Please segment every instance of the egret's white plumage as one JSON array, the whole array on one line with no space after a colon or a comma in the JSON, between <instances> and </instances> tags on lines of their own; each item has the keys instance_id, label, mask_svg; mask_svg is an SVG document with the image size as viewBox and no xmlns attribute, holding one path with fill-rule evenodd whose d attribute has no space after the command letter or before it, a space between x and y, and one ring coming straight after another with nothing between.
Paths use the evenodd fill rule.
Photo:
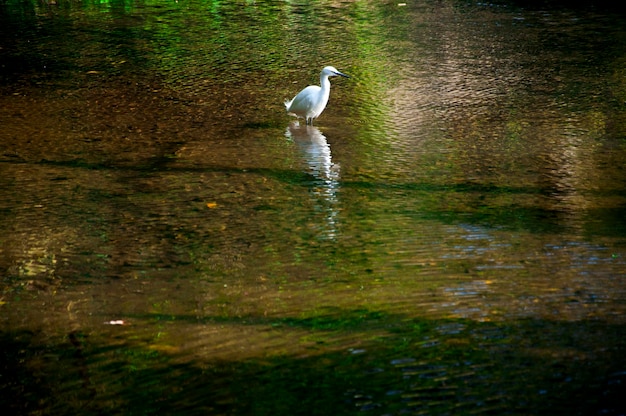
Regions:
<instances>
[{"instance_id":1,"label":"egret's white plumage","mask_svg":"<svg viewBox=\"0 0 626 416\"><path fill-rule=\"evenodd\" d=\"M330 85L329 76L341 76L349 78L349 76L340 72L332 66L327 66L321 71L320 78L320 86L312 85L307 87L300 92L291 100L285 100L285 105L287 112L298 117L302 117L306 120L306 124L312 124L313 120L319 116L324 110L328 101L330 93Z\"/></svg>"}]
</instances>

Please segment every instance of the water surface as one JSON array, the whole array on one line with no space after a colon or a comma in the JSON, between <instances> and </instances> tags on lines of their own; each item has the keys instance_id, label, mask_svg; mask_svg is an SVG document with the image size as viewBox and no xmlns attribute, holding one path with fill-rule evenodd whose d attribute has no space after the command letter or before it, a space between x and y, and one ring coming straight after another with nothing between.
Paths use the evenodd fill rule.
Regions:
<instances>
[{"instance_id":1,"label":"water surface","mask_svg":"<svg viewBox=\"0 0 626 416\"><path fill-rule=\"evenodd\" d=\"M624 322L626 251L626 89L624 16L609 8L548 6L521 2L480 3L461 1L387 2L64 2L6 2L0 5L0 203L1 338L5 354L0 364L1 404L16 414L181 414L226 415L472 414L621 415L626 377ZM334 79L328 108L312 127L285 115L282 101L317 80L324 65L333 65L353 78Z\"/></svg>"}]
</instances>

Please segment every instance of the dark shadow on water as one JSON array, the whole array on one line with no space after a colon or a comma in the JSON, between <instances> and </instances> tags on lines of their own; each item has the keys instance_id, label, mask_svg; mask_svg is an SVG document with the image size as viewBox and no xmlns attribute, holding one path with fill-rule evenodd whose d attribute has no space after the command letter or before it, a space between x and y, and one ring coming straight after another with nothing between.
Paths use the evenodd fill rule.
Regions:
<instances>
[{"instance_id":1,"label":"dark shadow on water","mask_svg":"<svg viewBox=\"0 0 626 416\"><path fill-rule=\"evenodd\" d=\"M238 168L227 166L218 166L178 167L167 166L174 158L165 155L144 160L142 164L128 165L118 162L97 162L81 159L59 160L52 160L42 159L36 162L28 161L13 157L9 159L0 160L0 164L33 164L47 165L94 170L123 170L143 172L161 169L167 172L206 172L245 173L253 172L279 178L292 177L310 177L310 175L299 172L289 173L283 170L266 168ZM436 192L444 191L498 194L511 194L550 195L556 192L552 187L504 186L474 182L457 182L449 184L436 184L423 182L401 183L370 181L340 181L342 187L379 190L390 190ZM616 190L611 192L599 192L598 194L605 196L626 196L625 192L621 190ZM588 193L594 194L593 190Z\"/></svg>"},{"instance_id":2,"label":"dark shadow on water","mask_svg":"<svg viewBox=\"0 0 626 416\"><path fill-rule=\"evenodd\" d=\"M512 5L514 6L532 10L579 10L586 11L590 10L597 11L618 12L622 12L626 11L626 8L623 3L610 0L508 0L493 2L496 4Z\"/></svg>"},{"instance_id":3,"label":"dark shadow on water","mask_svg":"<svg viewBox=\"0 0 626 416\"><path fill-rule=\"evenodd\" d=\"M148 415L157 414L213 415L396 415L403 414L578 415L622 415L626 410L626 403L622 399L626 389L626 347L622 335L625 327L592 321L566 322L528 320L506 323L482 323L465 320L423 320L362 310L325 317L326 323L320 326L305 320L266 320L266 324L286 325L285 331L298 327L312 333L333 331L350 337L359 343L359 347L333 351L322 343L307 356L282 355L247 359L216 360L185 357L134 345L131 338L115 337L108 342L96 340L97 334L74 331L65 339L54 341L31 332L5 332L0 335L3 351L0 363L0 406L14 415L41 414L69 415L104 414ZM231 325L244 325L253 318L231 318ZM385 328L385 335L372 338L369 333L378 333ZM345 314L348 324L340 323ZM363 315L361 323L353 319Z\"/></svg>"},{"instance_id":4,"label":"dark shadow on water","mask_svg":"<svg viewBox=\"0 0 626 416\"><path fill-rule=\"evenodd\" d=\"M551 199L556 192L552 187L504 186L471 182L461 182L437 184L424 182L402 183L392 183L376 181L345 181L338 177L333 180L337 188L362 190L371 193L373 198L387 198L389 194L400 195L407 200L438 194L447 195L461 194L468 209L464 211L444 208L436 201L431 202L422 209L401 206L390 208L394 214L400 214L452 224L460 222L479 224L483 226L512 230L526 230L537 233L567 232L568 220L572 212L534 203L522 205L515 202L496 206L486 202L488 198L510 196ZM1 160L0 164L48 165L79 169L116 171L123 175L139 176L163 173L188 173L192 172L203 173L212 172L230 175L245 174L254 174L273 179L286 184L308 188L320 180L316 172L266 168L205 165L194 167L179 167L172 163L176 159L166 155L145 159L139 164L128 164L88 161L80 159L58 161L52 160L42 160L33 163L13 158L9 160ZM622 220L626 215L626 205L601 208L588 208L578 214L578 224L582 219L584 232L589 235L621 236L626 233L626 224ZM607 197L625 197L622 190L589 192L590 196Z\"/></svg>"}]
</instances>

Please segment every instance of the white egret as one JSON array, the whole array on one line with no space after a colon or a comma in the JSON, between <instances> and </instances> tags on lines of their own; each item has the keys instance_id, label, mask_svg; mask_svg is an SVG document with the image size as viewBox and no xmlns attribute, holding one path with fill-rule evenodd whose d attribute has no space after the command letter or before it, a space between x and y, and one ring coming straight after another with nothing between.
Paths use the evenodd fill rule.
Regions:
<instances>
[{"instance_id":1,"label":"white egret","mask_svg":"<svg viewBox=\"0 0 626 416\"><path fill-rule=\"evenodd\" d=\"M349 78L349 76L340 72L332 66L327 66L320 72L320 82L321 86L312 85L307 87L300 92L291 100L285 100L285 105L287 112L298 117L303 117L307 124L312 124L314 119L318 117L324 110L328 101L330 93L330 85L329 76L341 76Z\"/></svg>"}]
</instances>

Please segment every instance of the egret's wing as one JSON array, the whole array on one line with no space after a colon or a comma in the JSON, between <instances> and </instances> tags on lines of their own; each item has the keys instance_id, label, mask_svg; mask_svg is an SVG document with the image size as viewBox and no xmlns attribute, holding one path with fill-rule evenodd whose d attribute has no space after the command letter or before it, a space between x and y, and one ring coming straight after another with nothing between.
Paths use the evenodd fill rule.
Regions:
<instances>
[{"instance_id":1,"label":"egret's wing","mask_svg":"<svg viewBox=\"0 0 626 416\"><path fill-rule=\"evenodd\" d=\"M289 106L288 111L302 116L305 116L306 113L315 106L317 97L319 96L319 92L321 88L317 86L308 86L295 96L291 102Z\"/></svg>"}]
</instances>

